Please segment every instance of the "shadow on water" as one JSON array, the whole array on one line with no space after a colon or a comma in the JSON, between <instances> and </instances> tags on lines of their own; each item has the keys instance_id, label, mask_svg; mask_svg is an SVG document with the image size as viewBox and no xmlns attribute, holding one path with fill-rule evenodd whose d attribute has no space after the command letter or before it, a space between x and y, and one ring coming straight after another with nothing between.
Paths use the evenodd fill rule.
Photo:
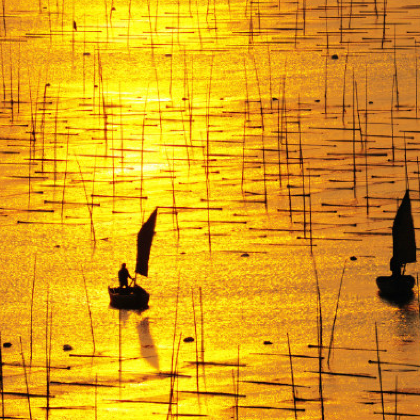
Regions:
<instances>
[{"instance_id":1,"label":"shadow on water","mask_svg":"<svg viewBox=\"0 0 420 420\"><path fill-rule=\"evenodd\" d=\"M119 319L122 326L125 326L127 323L129 319L131 314L129 310L125 310L121 309L119 311Z\"/></svg>"},{"instance_id":2,"label":"shadow on water","mask_svg":"<svg viewBox=\"0 0 420 420\"><path fill-rule=\"evenodd\" d=\"M135 313L136 313L140 315L149 309L149 307L141 309L126 309L118 308L110 304L108 305L108 309L116 311L123 312L122 318L123 316L124 320L127 320L129 318L130 314Z\"/></svg>"},{"instance_id":3,"label":"shadow on water","mask_svg":"<svg viewBox=\"0 0 420 420\"><path fill-rule=\"evenodd\" d=\"M418 323L419 319L418 315L419 311L418 301L415 297L415 293L412 291L409 293L395 297L389 297L378 292L378 295L382 301L392 307L396 308L397 310L395 314L397 322L394 324L396 334L400 339L402 343L411 343L418 339Z\"/></svg>"},{"instance_id":4,"label":"shadow on water","mask_svg":"<svg viewBox=\"0 0 420 420\"><path fill-rule=\"evenodd\" d=\"M392 296L389 295L378 291L378 295L381 300L385 303L389 304L390 306L397 307L401 309L409 309L410 304L413 303L414 297L414 293L413 291L403 294Z\"/></svg>"},{"instance_id":5,"label":"shadow on water","mask_svg":"<svg viewBox=\"0 0 420 420\"><path fill-rule=\"evenodd\" d=\"M149 322L149 317L144 318L138 323L137 328L140 343L141 355L151 366L157 370L159 370L159 360L155 345L152 337L150 333Z\"/></svg>"}]
</instances>

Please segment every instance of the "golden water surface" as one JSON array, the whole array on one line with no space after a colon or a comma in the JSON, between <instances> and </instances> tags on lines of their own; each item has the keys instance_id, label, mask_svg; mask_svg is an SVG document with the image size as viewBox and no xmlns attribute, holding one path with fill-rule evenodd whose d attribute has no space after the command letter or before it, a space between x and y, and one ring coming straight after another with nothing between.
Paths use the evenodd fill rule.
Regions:
<instances>
[{"instance_id":1,"label":"golden water surface","mask_svg":"<svg viewBox=\"0 0 420 420\"><path fill-rule=\"evenodd\" d=\"M0 238L0 327L2 347L2 416L15 418L94 419L205 417L212 419L370 419L420 414L419 306L417 292L410 302L394 303L378 296L375 277L388 274L392 249L391 224L407 186L411 192L415 226L419 226L419 131L418 77L419 7L416 1L264 1L68 0L2 0L0 15ZM117 271L124 261L133 275L136 255L136 234L155 207L159 208L148 278L138 280L150 293L150 308L143 312L111 309L106 286L117 283ZM415 276L415 263L407 269Z\"/></svg>"}]
</instances>

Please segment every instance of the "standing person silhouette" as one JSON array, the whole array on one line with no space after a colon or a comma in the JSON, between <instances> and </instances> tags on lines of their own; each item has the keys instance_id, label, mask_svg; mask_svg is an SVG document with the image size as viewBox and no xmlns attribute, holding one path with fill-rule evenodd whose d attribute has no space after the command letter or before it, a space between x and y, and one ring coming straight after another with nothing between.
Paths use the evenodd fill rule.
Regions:
<instances>
[{"instance_id":1,"label":"standing person silhouette","mask_svg":"<svg viewBox=\"0 0 420 420\"><path fill-rule=\"evenodd\" d=\"M123 263L120 270L119 269L118 275L120 286L121 287L128 287L128 278L133 279L133 278L129 273L128 269L126 267L126 263Z\"/></svg>"}]
</instances>

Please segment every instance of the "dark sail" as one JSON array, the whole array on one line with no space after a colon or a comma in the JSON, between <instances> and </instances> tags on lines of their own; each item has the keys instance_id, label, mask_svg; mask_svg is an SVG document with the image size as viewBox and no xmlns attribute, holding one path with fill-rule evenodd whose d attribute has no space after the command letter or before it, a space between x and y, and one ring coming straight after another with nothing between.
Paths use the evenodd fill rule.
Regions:
<instances>
[{"instance_id":1,"label":"dark sail","mask_svg":"<svg viewBox=\"0 0 420 420\"><path fill-rule=\"evenodd\" d=\"M400 265L408 263L416 262L416 250L415 233L411 209L411 204L409 194L409 190L407 190L395 217L392 229L393 243L393 257L396 263L400 264Z\"/></svg>"},{"instance_id":2,"label":"dark sail","mask_svg":"<svg viewBox=\"0 0 420 420\"><path fill-rule=\"evenodd\" d=\"M155 227L157 215L157 207L149 217L140 230L138 234L137 247L137 260L135 272L144 276L148 276L148 264L150 252L151 247L154 234Z\"/></svg>"}]
</instances>

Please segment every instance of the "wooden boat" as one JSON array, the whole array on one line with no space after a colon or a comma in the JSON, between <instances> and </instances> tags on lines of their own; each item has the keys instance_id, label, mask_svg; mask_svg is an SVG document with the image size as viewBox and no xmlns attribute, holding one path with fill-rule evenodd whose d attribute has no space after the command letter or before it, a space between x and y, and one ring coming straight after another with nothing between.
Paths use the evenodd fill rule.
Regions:
<instances>
[{"instance_id":1,"label":"wooden boat","mask_svg":"<svg viewBox=\"0 0 420 420\"><path fill-rule=\"evenodd\" d=\"M144 288L136 284L136 275L139 274L145 277L148 277L148 265L151 247L154 234L157 215L157 207L149 217L147 221L143 225L138 234L137 241L137 259L135 272L136 274L131 286L125 287L112 287L108 286L108 290L110 298L110 302L111 306L121 309L147 309L150 295Z\"/></svg>"},{"instance_id":2,"label":"wooden boat","mask_svg":"<svg viewBox=\"0 0 420 420\"><path fill-rule=\"evenodd\" d=\"M381 276L377 277L376 281L381 294L383 296L397 299L412 295L415 282L414 276L408 275L402 275L396 276L390 275L392 276Z\"/></svg>"},{"instance_id":3,"label":"wooden boat","mask_svg":"<svg viewBox=\"0 0 420 420\"><path fill-rule=\"evenodd\" d=\"M376 282L381 294L386 297L397 299L402 297L411 295L415 280L413 276L404 274L406 264L416 262L416 248L415 233L411 209L411 203L408 188L399 207L395 217L392 229L393 245L393 255L390 262L390 267L393 275L388 276L379 276L376 280Z\"/></svg>"},{"instance_id":4,"label":"wooden boat","mask_svg":"<svg viewBox=\"0 0 420 420\"><path fill-rule=\"evenodd\" d=\"M146 290L136 284L128 287L117 287L113 288L108 286L110 301L111 306L121 309L147 309L150 295Z\"/></svg>"}]
</instances>

